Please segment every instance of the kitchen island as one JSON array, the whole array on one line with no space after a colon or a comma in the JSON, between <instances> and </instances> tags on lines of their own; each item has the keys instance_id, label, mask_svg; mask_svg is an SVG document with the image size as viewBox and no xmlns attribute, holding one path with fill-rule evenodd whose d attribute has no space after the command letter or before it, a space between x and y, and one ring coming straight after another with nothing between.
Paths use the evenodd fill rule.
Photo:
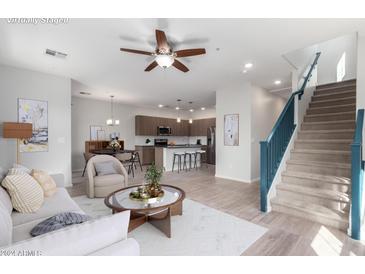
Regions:
<instances>
[{"instance_id":1,"label":"kitchen island","mask_svg":"<svg viewBox=\"0 0 365 274\"><path fill-rule=\"evenodd\" d=\"M195 152L199 150L204 150L205 146L201 145L171 145L164 147L155 147L155 162L156 166L161 167L163 167L165 171L172 171L174 153L189 152ZM200 157L198 157L197 164L198 168L200 165ZM194 163L194 157L192 157L192 161L191 165L193 169ZM177 161L176 159L175 167L174 171L177 171ZM187 156L187 165L189 168L189 159ZM183 161L182 159L182 164L181 168L183 168Z\"/></svg>"}]
</instances>

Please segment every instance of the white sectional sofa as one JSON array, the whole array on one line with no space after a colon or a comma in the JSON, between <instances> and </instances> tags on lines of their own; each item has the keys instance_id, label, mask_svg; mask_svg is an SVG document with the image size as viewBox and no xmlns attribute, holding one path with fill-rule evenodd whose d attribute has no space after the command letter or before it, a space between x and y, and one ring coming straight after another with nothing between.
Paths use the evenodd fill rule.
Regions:
<instances>
[{"instance_id":1,"label":"white sectional sofa","mask_svg":"<svg viewBox=\"0 0 365 274\"><path fill-rule=\"evenodd\" d=\"M133 239L127 239L129 220L129 211L89 221L82 224L71 226L33 238L30 234L31 229L37 224L46 219L62 212L71 212L84 213L76 203L72 200L64 186L64 180L63 175L52 175L57 184L57 191L53 196L46 198L41 208L35 213L25 214L13 211L9 208L10 197L5 192L0 190L0 251L2 255L22 255L18 252L30 251L37 255L135 255L139 255L140 252L138 243Z\"/></svg>"}]
</instances>

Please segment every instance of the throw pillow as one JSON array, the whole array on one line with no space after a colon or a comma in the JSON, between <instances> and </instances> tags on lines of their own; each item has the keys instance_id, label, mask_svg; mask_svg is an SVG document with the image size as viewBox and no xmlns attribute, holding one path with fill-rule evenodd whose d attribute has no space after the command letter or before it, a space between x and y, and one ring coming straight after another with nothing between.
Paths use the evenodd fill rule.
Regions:
<instances>
[{"instance_id":1,"label":"throw pillow","mask_svg":"<svg viewBox=\"0 0 365 274\"><path fill-rule=\"evenodd\" d=\"M94 165L96 172L97 176L101 176L113 174L117 174L118 173L115 169L114 167L114 163L111 161L106 161L104 162L95 162Z\"/></svg>"},{"instance_id":2,"label":"throw pillow","mask_svg":"<svg viewBox=\"0 0 365 274\"><path fill-rule=\"evenodd\" d=\"M53 231L60 229L73 224L79 224L87 221L91 218L87 215L71 212L64 212L66 213L61 213L47 219L38 224L32 229L30 233L33 237L37 236Z\"/></svg>"},{"instance_id":3,"label":"throw pillow","mask_svg":"<svg viewBox=\"0 0 365 274\"><path fill-rule=\"evenodd\" d=\"M31 169L28 168L19 164L13 164L13 168L20 170L22 170L24 173L31 174Z\"/></svg>"},{"instance_id":4,"label":"throw pillow","mask_svg":"<svg viewBox=\"0 0 365 274\"><path fill-rule=\"evenodd\" d=\"M53 195L57 190L57 187L55 182L51 176L46 172L41 170L37 170L33 169L31 174L34 179L39 183L43 190L44 194L45 197L49 197Z\"/></svg>"},{"instance_id":5,"label":"throw pillow","mask_svg":"<svg viewBox=\"0 0 365 274\"><path fill-rule=\"evenodd\" d=\"M16 175L25 174L29 174L22 169L15 168L11 168L11 170L10 168L7 175Z\"/></svg>"},{"instance_id":6,"label":"throw pillow","mask_svg":"<svg viewBox=\"0 0 365 274\"><path fill-rule=\"evenodd\" d=\"M2 183L2 186L7 189L9 194L11 198L12 204L15 210L22 213L32 213L37 211L42 205L44 200L44 196L43 191L41 187L35 179L31 176L27 174L22 174L20 175L12 175L6 176Z\"/></svg>"}]
</instances>

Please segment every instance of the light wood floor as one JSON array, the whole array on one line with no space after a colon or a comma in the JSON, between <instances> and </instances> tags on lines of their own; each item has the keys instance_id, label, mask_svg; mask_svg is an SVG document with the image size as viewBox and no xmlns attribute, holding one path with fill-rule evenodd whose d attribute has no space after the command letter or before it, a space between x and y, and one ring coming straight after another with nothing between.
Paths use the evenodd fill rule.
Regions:
<instances>
[{"instance_id":1,"label":"light wood floor","mask_svg":"<svg viewBox=\"0 0 365 274\"><path fill-rule=\"evenodd\" d=\"M186 193L187 198L224 212L268 228L268 232L241 255L269 255L273 256L278 255L365 255L365 242L354 241L343 232L320 224L277 212L263 213L259 211L259 186L257 183L249 184L216 178L212 167L207 168L203 168L197 171L183 172L168 172L163 175L162 183L175 185L183 189ZM71 196L85 195L85 177L81 177L81 173L75 173L73 179L74 186L68 189ZM129 185L140 184L143 180L143 172L137 171L135 178L130 178Z\"/></svg>"}]
</instances>

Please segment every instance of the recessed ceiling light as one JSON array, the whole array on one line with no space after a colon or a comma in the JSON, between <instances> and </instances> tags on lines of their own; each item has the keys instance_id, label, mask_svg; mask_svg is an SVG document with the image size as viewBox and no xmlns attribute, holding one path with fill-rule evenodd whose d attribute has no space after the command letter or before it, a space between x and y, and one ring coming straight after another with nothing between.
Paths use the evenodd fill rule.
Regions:
<instances>
[{"instance_id":1,"label":"recessed ceiling light","mask_svg":"<svg viewBox=\"0 0 365 274\"><path fill-rule=\"evenodd\" d=\"M202 112L204 109L205 111L205 107L201 107Z\"/></svg>"},{"instance_id":2,"label":"recessed ceiling light","mask_svg":"<svg viewBox=\"0 0 365 274\"><path fill-rule=\"evenodd\" d=\"M246 63L245 66L245 68L250 68L254 65L251 63Z\"/></svg>"},{"instance_id":3,"label":"recessed ceiling light","mask_svg":"<svg viewBox=\"0 0 365 274\"><path fill-rule=\"evenodd\" d=\"M193 112L194 112L194 109L191 109L188 111Z\"/></svg>"},{"instance_id":4,"label":"recessed ceiling light","mask_svg":"<svg viewBox=\"0 0 365 274\"><path fill-rule=\"evenodd\" d=\"M273 83L275 83L275 85L277 85L281 84L281 80L277 80Z\"/></svg>"},{"instance_id":5,"label":"recessed ceiling light","mask_svg":"<svg viewBox=\"0 0 365 274\"><path fill-rule=\"evenodd\" d=\"M243 70L242 73L245 74L247 73L247 70Z\"/></svg>"},{"instance_id":6,"label":"recessed ceiling light","mask_svg":"<svg viewBox=\"0 0 365 274\"><path fill-rule=\"evenodd\" d=\"M164 105L160 104L157 106L160 108L164 107Z\"/></svg>"},{"instance_id":7,"label":"recessed ceiling light","mask_svg":"<svg viewBox=\"0 0 365 274\"><path fill-rule=\"evenodd\" d=\"M177 107L174 109L178 110L181 108Z\"/></svg>"}]
</instances>

